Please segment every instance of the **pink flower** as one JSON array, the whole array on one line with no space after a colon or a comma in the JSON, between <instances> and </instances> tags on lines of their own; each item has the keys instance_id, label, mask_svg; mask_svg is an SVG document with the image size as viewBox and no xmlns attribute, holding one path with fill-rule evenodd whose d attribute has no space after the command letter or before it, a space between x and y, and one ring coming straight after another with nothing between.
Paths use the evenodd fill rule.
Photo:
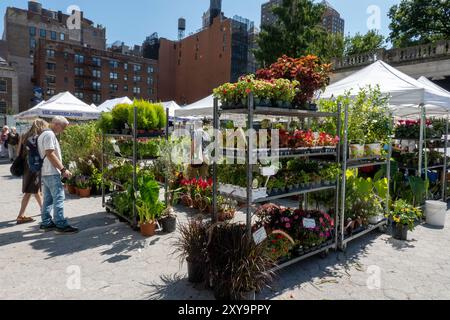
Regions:
<instances>
[{"instance_id":1,"label":"pink flower","mask_svg":"<svg viewBox=\"0 0 450 320\"><path fill-rule=\"evenodd\" d=\"M284 226L288 229L292 228L291 227L291 224L289 223L288 223Z\"/></svg>"}]
</instances>

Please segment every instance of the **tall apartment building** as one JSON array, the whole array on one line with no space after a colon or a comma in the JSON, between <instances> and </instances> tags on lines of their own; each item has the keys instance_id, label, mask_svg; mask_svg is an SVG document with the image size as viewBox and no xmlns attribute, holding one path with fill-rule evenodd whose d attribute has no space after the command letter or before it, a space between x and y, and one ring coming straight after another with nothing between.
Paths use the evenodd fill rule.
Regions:
<instances>
[{"instance_id":1,"label":"tall apartment building","mask_svg":"<svg viewBox=\"0 0 450 320\"><path fill-rule=\"evenodd\" d=\"M323 18L322 24L325 29L329 32L334 34L339 33L344 34L345 25L345 21L340 16L338 11L332 7L330 3L324 0L322 3L326 8ZM282 4L283 0L271 0L261 5L261 25L272 25L276 23L277 17L273 13L273 7Z\"/></svg>"},{"instance_id":2,"label":"tall apartment building","mask_svg":"<svg viewBox=\"0 0 450 320\"><path fill-rule=\"evenodd\" d=\"M69 43L40 39L34 58L34 81L37 87L42 88L45 100L57 93L70 90L78 98L89 104L93 103L98 105L106 100L126 96L133 98L143 99L156 101L157 95L157 84L156 80L157 68L157 61L137 56L125 55L119 52L107 51Z\"/></svg>"},{"instance_id":3,"label":"tall apartment building","mask_svg":"<svg viewBox=\"0 0 450 320\"><path fill-rule=\"evenodd\" d=\"M36 1L28 1L28 9L23 9L11 7L7 8L4 19L4 29L3 40L6 41L8 54L6 60L17 70L19 82L19 105L20 111L27 109L36 103L33 93L34 88L32 83L33 73L33 66L34 56L40 39L44 39L88 47L101 50L106 50L106 29L83 17L83 12L80 13L81 21L79 29L69 29L66 22L71 19L69 15L62 13L44 9L40 3Z\"/></svg>"},{"instance_id":4,"label":"tall apartment building","mask_svg":"<svg viewBox=\"0 0 450 320\"><path fill-rule=\"evenodd\" d=\"M0 57L0 124L3 123L4 118L6 114L10 113L18 113L19 109L18 94L18 83L17 74L14 68L9 65L4 58Z\"/></svg>"},{"instance_id":5,"label":"tall apartment building","mask_svg":"<svg viewBox=\"0 0 450 320\"><path fill-rule=\"evenodd\" d=\"M154 34L144 42L143 48L144 56L158 60L158 99L164 101L174 100L181 105L189 104L210 95L214 88L226 82L235 81L242 75L255 71L255 63L251 53L254 30L254 24L248 20L236 16L232 18L224 18L221 9L216 7L221 2L212 0L209 15L213 17L210 24L198 32L178 41L173 41L162 38L158 39Z\"/></svg>"}]
</instances>

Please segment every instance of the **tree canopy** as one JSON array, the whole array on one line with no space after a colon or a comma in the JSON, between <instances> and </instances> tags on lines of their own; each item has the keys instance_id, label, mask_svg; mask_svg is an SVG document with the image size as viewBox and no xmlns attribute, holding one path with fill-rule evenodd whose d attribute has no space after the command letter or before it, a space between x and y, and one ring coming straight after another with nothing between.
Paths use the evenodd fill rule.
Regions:
<instances>
[{"instance_id":1,"label":"tree canopy","mask_svg":"<svg viewBox=\"0 0 450 320\"><path fill-rule=\"evenodd\" d=\"M395 47L404 47L432 42L438 40L450 38L450 1L446 0L402 0L400 4L392 6L388 15L391 20L390 27L391 31L390 35L390 39Z\"/></svg>"},{"instance_id":2,"label":"tree canopy","mask_svg":"<svg viewBox=\"0 0 450 320\"><path fill-rule=\"evenodd\" d=\"M364 35L357 33L354 37L345 37L345 50L344 54L347 56L352 55L375 52L376 50L381 49L385 47L385 37L377 32L376 30L371 30Z\"/></svg>"}]
</instances>

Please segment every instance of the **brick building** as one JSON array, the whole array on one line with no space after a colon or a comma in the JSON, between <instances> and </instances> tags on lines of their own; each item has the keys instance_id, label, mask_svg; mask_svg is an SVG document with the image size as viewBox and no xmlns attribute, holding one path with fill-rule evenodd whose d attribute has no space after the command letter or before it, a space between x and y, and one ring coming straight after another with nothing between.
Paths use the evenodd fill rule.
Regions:
<instances>
[{"instance_id":1,"label":"brick building","mask_svg":"<svg viewBox=\"0 0 450 320\"><path fill-rule=\"evenodd\" d=\"M145 56L158 60L158 99L162 101L174 100L181 105L192 103L211 94L214 88L226 82L235 81L242 75L254 72L256 68L253 56L250 52L253 47L255 25L248 20L236 16L232 18L224 18L219 6L221 2L212 0L210 10L207 14L208 18L204 22L211 21L203 29L179 41L173 41L162 38L157 40L154 34L145 41L143 51Z\"/></svg>"},{"instance_id":2,"label":"brick building","mask_svg":"<svg viewBox=\"0 0 450 320\"><path fill-rule=\"evenodd\" d=\"M69 29L67 25L67 20L71 21L70 16L59 11L57 12L44 9L40 3L36 1L29 1L27 9L8 7L5 14L4 21L5 25L3 39L6 41L8 54L5 58L16 70L18 74L19 84L19 105L20 111L26 110L37 102L34 100L32 79L33 75L33 65L34 55L40 39L46 39L71 44L75 44L102 50L106 50L106 29L83 17L83 13L78 13L81 19L80 28L76 29Z\"/></svg>"},{"instance_id":3,"label":"brick building","mask_svg":"<svg viewBox=\"0 0 450 320\"><path fill-rule=\"evenodd\" d=\"M62 91L70 91L80 99L89 104L93 103L98 105L106 100L125 96L136 98L156 101L157 96L156 85L157 61L136 56L125 55L117 52L94 49L78 45L41 39L34 60L34 84L43 89L44 100Z\"/></svg>"},{"instance_id":4,"label":"brick building","mask_svg":"<svg viewBox=\"0 0 450 320\"><path fill-rule=\"evenodd\" d=\"M5 59L0 56L0 121L1 124L6 114L12 113L16 113L19 111L18 94L18 82L17 75L15 69L8 64Z\"/></svg>"}]
</instances>

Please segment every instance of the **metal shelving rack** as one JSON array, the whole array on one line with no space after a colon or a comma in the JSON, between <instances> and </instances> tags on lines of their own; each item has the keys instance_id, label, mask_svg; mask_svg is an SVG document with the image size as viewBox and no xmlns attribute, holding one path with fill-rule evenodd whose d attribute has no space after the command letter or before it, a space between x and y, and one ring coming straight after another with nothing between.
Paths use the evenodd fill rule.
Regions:
<instances>
[{"instance_id":1,"label":"metal shelving rack","mask_svg":"<svg viewBox=\"0 0 450 320\"><path fill-rule=\"evenodd\" d=\"M133 157L126 157L115 155L113 157L132 162L133 169L132 182L135 190L137 190L137 168L140 163L154 160L152 159L143 159L141 160L137 158L137 139L142 138L149 138L164 137L167 141L169 137L169 110L166 108L166 125L164 134L158 136L154 135L150 136L142 135L138 134L136 129L137 127L137 108L135 107L133 111L134 113L134 122L133 127L131 130L131 134L102 134L102 157L101 161L102 175L102 207L105 208L108 213L113 213L120 219L129 223L134 230L138 229L136 201L133 199L133 210L131 219L121 214L106 202L105 184L107 183L124 189L124 186L116 181L110 181L112 180L105 181L104 175L105 171L105 156L111 156L110 154L106 155L105 144L105 140L108 138L121 138L132 139L133 145ZM165 181L164 185L165 193L165 200L167 204L167 196L168 188L167 175L165 175Z\"/></svg>"},{"instance_id":2,"label":"metal shelving rack","mask_svg":"<svg viewBox=\"0 0 450 320\"><path fill-rule=\"evenodd\" d=\"M254 200L252 192L253 175L251 159L259 152L254 148L252 139L247 134L247 147L245 152L247 183L247 198L237 197L231 194L226 194L229 196L245 202L246 206L246 222L248 237L251 238L252 234L252 220L253 216L252 207L261 203L279 199L287 198L298 195L306 195L314 192L333 189L336 190L335 203L335 227L334 238L322 246L299 257L290 260L277 266L274 270L279 270L313 256L320 254L326 254L331 249L336 250L338 242L339 206L339 177L334 185L320 187L277 195ZM253 95L250 94L247 103L247 108L231 109L219 109L218 99L214 99L214 106L213 125L215 130L220 130L220 118L222 114L237 114L247 117L247 127L254 130L254 115L285 117L303 119L312 118L335 117L337 124L337 133L340 139L341 125L341 106L339 105L336 113L328 113L304 110L264 107L255 106ZM213 163L213 221L217 222L217 197L218 193L217 163ZM280 158L315 157L326 156L334 156L338 165L340 165L340 148L338 145L335 152L324 153L320 154L296 154L280 156ZM215 140L215 150L219 150L217 139Z\"/></svg>"},{"instance_id":3,"label":"metal shelving rack","mask_svg":"<svg viewBox=\"0 0 450 320\"><path fill-rule=\"evenodd\" d=\"M345 217L346 207L345 203L346 195L346 185L347 181L346 176L347 169L356 169L374 166L379 166L386 165L386 172L388 183L387 197L385 200L385 209L387 213L389 211L390 189L391 168L392 148L392 137L388 136L388 150L386 158L380 157L375 157L350 160L348 157L349 144L348 137L348 130L349 132L348 123L349 121L348 106L345 107L344 128L344 135L342 161L342 168L343 172L340 198L341 198L340 218L338 246L339 250L346 250L347 244L352 241L361 237L375 230L379 230L388 224L387 219L384 219L377 224L368 226L367 228L359 232L348 237L345 237L345 225L346 221ZM393 119L392 114L390 114L390 118Z\"/></svg>"}]
</instances>

